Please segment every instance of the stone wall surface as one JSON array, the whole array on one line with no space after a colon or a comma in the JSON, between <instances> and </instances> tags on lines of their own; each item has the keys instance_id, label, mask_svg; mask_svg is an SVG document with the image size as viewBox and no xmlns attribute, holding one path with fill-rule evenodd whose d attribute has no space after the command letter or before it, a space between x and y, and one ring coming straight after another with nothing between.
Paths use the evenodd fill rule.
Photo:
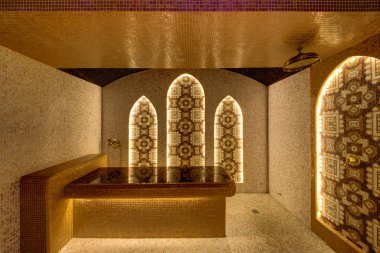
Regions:
<instances>
[{"instance_id":1,"label":"stone wall surface","mask_svg":"<svg viewBox=\"0 0 380 253\"><path fill-rule=\"evenodd\" d=\"M269 122L268 126L269 144L269 191L272 196L283 205L305 224L310 227L310 217L311 207L310 203L311 179L311 134L310 111L310 70L305 70L269 86L269 102L268 111Z\"/></svg>"},{"instance_id":2,"label":"stone wall surface","mask_svg":"<svg viewBox=\"0 0 380 253\"><path fill-rule=\"evenodd\" d=\"M0 252L19 252L19 182L21 177L26 174L88 154L100 152L101 114L101 89L95 85L69 75L0 46L0 158L1 162L0 175Z\"/></svg>"}]
</instances>

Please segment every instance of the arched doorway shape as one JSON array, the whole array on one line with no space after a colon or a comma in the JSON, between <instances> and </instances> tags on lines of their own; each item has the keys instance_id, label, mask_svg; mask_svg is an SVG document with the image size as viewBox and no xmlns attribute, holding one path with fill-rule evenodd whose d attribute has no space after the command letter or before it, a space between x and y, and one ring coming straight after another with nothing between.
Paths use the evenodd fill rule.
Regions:
<instances>
[{"instance_id":1,"label":"arched doorway shape","mask_svg":"<svg viewBox=\"0 0 380 253\"><path fill-rule=\"evenodd\" d=\"M379 144L380 134L380 60L375 58L362 56L355 56L347 59L338 66L329 76L321 89L316 108L316 148L317 170L316 180L317 204L317 218L365 251L376 252L380 251L380 224L377 216L379 204L380 188Z\"/></svg>"},{"instance_id":2,"label":"arched doorway shape","mask_svg":"<svg viewBox=\"0 0 380 253\"><path fill-rule=\"evenodd\" d=\"M156 111L153 105L148 98L142 95L135 103L132 108L130 112L129 121L129 167L157 167L157 116Z\"/></svg>"},{"instance_id":3,"label":"arched doorway shape","mask_svg":"<svg viewBox=\"0 0 380 253\"><path fill-rule=\"evenodd\" d=\"M197 79L191 75L187 74L182 74L174 80L169 88L167 96L167 166L205 166L205 97L203 87Z\"/></svg>"},{"instance_id":4,"label":"arched doorway shape","mask_svg":"<svg viewBox=\"0 0 380 253\"><path fill-rule=\"evenodd\" d=\"M241 108L234 98L227 96L221 101L216 110L214 122L214 160L215 166L223 166L231 175L236 183L243 183L243 121Z\"/></svg>"}]
</instances>

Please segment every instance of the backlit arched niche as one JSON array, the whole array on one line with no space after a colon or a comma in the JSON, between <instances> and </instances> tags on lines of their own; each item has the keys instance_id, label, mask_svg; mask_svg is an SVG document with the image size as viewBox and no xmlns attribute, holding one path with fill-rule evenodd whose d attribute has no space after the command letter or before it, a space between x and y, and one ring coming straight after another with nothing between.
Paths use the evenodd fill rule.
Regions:
<instances>
[{"instance_id":1,"label":"backlit arched niche","mask_svg":"<svg viewBox=\"0 0 380 253\"><path fill-rule=\"evenodd\" d=\"M203 88L199 81L191 75L187 74L182 74L174 80L169 88L167 96L167 166L205 166L205 97Z\"/></svg>"},{"instance_id":2,"label":"backlit arched niche","mask_svg":"<svg viewBox=\"0 0 380 253\"><path fill-rule=\"evenodd\" d=\"M379 141L380 137L380 60L371 57L355 56L347 59L332 72L324 84L319 96L316 110L317 170L317 217L329 226L367 252L380 252L380 225L378 217L378 211L380 191ZM359 164L347 163L348 156L361 162Z\"/></svg>"},{"instance_id":3,"label":"backlit arched niche","mask_svg":"<svg viewBox=\"0 0 380 253\"><path fill-rule=\"evenodd\" d=\"M215 149L214 154L214 160L215 166L220 166L226 169L237 183L243 183L243 128L242 130L243 123L242 112L239 105L231 96L227 96L221 101L216 110L214 124L214 145Z\"/></svg>"},{"instance_id":4,"label":"backlit arched niche","mask_svg":"<svg viewBox=\"0 0 380 253\"><path fill-rule=\"evenodd\" d=\"M156 111L149 99L142 95L135 103L132 108L130 112L129 121L129 167L157 167L157 116Z\"/></svg>"}]
</instances>

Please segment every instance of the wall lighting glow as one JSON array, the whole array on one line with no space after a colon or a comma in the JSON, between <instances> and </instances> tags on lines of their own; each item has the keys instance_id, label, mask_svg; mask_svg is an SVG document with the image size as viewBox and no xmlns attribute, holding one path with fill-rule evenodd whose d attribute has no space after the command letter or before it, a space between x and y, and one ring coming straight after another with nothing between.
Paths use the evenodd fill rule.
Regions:
<instances>
[{"instance_id":1,"label":"wall lighting glow","mask_svg":"<svg viewBox=\"0 0 380 253\"><path fill-rule=\"evenodd\" d=\"M227 96L221 101L216 110L214 122L214 160L215 166L220 166L224 168L229 172L236 183L243 183L243 118L241 109L239 105L231 96Z\"/></svg>"},{"instance_id":2,"label":"wall lighting glow","mask_svg":"<svg viewBox=\"0 0 380 253\"><path fill-rule=\"evenodd\" d=\"M342 71L341 67L345 61L344 61L333 70L330 74L327 79L324 83L319 93L316 108L315 118L316 124L316 153L317 151L316 158L316 187L317 187L316 191L317 197L316 195L317 201L317 218L321 218L321 211L323 207L323 193L321 192L322 186L323 161L322 154L322 141L321 137L323 133L323 125L322 114L323 114L322 110L323 100L326 94L328 94L332 91L340 88L338 79Z\"/></svg>"},{"instance_id":3,"label":"wall lighting glow","mask_svg":"<svg viewBox=\"0 0 380 253\"><path fill-rule=\"evenodd\" d=\"M330 75L323 85L318 97L318 101L317 102L315 118L316 122L316 159L317 163L316 168L316 184L317 190L316 188L317 197L316 195L317 201L317 218L320 218L321 216L322 203L321 182L322 164L322 160L320 156L321 152L321 141L322 127L322 123L320 118L321 112L321 108L326 91L326 86L328 86L331 81L331 79L335 78L335 75L330 74Z\"/></svg>"},{"instance_id":4,"label":"wall lighting glow","mask_svg":"<svg viewBox=\"0 0 380 253\"><path fill-rule=\"evenodd\" d=\"M324 224L338 233L344 240L348 239L364 252L380 252L380 225L379 214L380 186L379 182L380 174L380 167L379 163L380 155L379 149L380 131L379 89L380 81L380 59L364 56L355 56L346 59L331 73L323 85L318 98L316 109L316 181L317 218Z\"/></svg>"}]
</instances>

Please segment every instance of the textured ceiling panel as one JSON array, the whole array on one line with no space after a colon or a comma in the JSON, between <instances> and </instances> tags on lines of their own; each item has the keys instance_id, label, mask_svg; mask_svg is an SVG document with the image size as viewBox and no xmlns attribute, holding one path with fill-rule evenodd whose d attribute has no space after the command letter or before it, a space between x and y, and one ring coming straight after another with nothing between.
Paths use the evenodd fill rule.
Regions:
<instances>
[{"instance_id":1,"label":"textured ceiling panel","mask_svg":"<svg viewBox=\"0 0 380 253\"><path fill-rule=\"evenodd\" d=\"M204 0L161 0L159 1L147 0L57 0L0 0L0 11L380 11L380 1L376 0L314 0L310 1L300 0Z\"/></svg>"},{"instance_id":2,"label":"textured ceiling panel","mask_svg":"<svg viewBox=\"0 0 380 253\"><path fill-rule=\"evenodd\" d=\"M296 48L301 45L305 50L319 53L323 59L380 32L380 16L378 12L238 12L0 12L0 44L52 66L59 68L248 68L281 67L285 60L296 54Z\"/></svg>"}]
</instances>

